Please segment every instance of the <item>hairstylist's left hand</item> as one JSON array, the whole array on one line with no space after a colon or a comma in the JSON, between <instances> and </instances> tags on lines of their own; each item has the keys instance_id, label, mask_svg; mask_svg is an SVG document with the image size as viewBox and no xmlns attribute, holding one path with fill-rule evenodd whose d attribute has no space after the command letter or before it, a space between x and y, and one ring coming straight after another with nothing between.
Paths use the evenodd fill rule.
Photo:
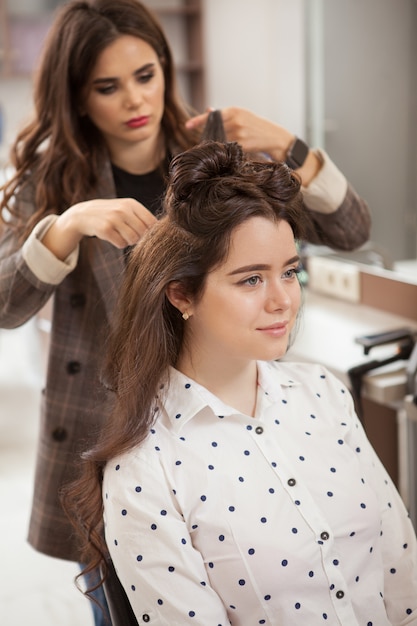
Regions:
<instances>
[{"instance_id":1,"label":"hairstylist's left hand","mask_svg":"<svg viewBox=\"0 0 417 626\"><path fill-rule=\"evenodd\" d=\"M221 110L222 118L226 136L228 141L235 141L242 145L244 150L250 152L263 152L268 154L275 160L285 160L285 156L288 149L294 140L295 136L283 127L255 114L249 110L237 107L228 107ZM208 117L209 111L213 109L209 109L204 113L196 116L187 121L186 126L189 129L203 129Z\"/></svg>"},{"instance_id":2,"label":"hairstylist's left hand","mask_svg":"<svg viewBox=\"0 0 417 626\"><path fill-rule=\"evenodd\" d=\"M283 127L246 109L235 107L228 107L221 110L222 118L227 140L238 142L246 152L266 154L275 161L285 161L287 153L296 136ZM311 149L303 166L297 170L303 185L307 186L315 177L321 168L321 163L314 151ZM189 119L186 123L187 129L194 129L203 130L210 112L213 108L208 108L206 112Z\"/></svg>"}]
</instances>

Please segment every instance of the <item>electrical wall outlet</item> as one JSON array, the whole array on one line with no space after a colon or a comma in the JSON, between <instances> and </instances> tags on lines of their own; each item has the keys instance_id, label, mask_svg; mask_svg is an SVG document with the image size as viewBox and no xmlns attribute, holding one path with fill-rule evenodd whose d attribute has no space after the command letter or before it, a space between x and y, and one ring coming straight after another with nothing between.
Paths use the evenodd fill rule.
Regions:
<instances>
[{"instance_id":1,"label":"electrical wall outlet","mask_svg":"<svg viewBox=\"0 0 417 626\"><path fill-rule=\"evenodd\" d=\"M356 265L331 258L316 256L308 257L307 267L308 279L308 285L311 290L343 300L358 303L360 300L360 274L359 269Z\"/></svg>"}]
</instances>

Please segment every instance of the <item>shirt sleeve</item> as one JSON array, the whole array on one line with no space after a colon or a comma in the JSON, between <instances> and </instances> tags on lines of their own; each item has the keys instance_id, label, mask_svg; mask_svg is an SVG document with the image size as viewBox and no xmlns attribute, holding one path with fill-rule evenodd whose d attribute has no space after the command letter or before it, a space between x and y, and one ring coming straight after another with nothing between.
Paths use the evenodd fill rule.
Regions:
<instances>
[{"instance_id":1,"label":"shirt sleeve","mask_svg":"<svg viewBox=\"0 0 417 626\"><path fill-rule=\"evenodd\" d=\"M396 488L368 439L362 426L354 412L353 402L350 402L349 410L353 425L350 444L357 452L364 474L365 480L369 481L376 493L380 509L381 523L381 547L384 575L384 601L390 622L394 626L403 626L416 624L417 604L417 556L415 532L404 504Z\"/></svg>"},{"instance_id":2,"label":"shirt sleeve","mask_svg":"<svg viewBox=\"0 0 417 626\"><path fill-rule=\"evenodd\" d=\"M315 152L322 165L320 171L307 187L302 187L303 196L305 204L309 209L321 213L326 214L334 212L340 207L346 195L348 184L346 178L329 157L325 151L318 149Z\"/></svg>"},{"instance_id":3,"label":"shirt sleeve","mask_svg":"<svg viewBox=\"0 0 417 626\"><path fill-rule=\"evenodd\" d=\"M350 251L356 249L368 241L371 227L371 215L367 203L356 192L352 186L323 150L317 150L316 153L322 163L322 167L316 176L307 187L302 187L304 206L309 218L306 222L305 240L310 243L328 246L332 249Z\"/></svg>"},{"instance_id":4,"label":"shirt sleeve","mask_svg":"<svg viewBox=\"0 0 417 626\"><path fill-rule=\"evenodd\" d=\"M171 626L175 624L198 624L202 626L227 626L229 622L225 608L219 597L210 586L205 564L201 554L193 546L192 529L188 529L177 503L173 488L163 469L157 452L141 449L124 457L118 462L112 462L106 467L103 484L104 519L106 541L119 578L127 594L138 621L161 626Z\"/></svg>"},{"instance_id":5,"label":"shirt sleeve","mask_svg":"<svg viewBox=\"0 0 417 626\"><path fill-rule=\"evenodd\" d=\"M56 215L49 215L40 221L35 227L24 244L22 250L23 258L32 272L38 280L48 284L55 285L60 284L69 273L73 271L76 266L78 260L79 246L63 261L59 259L47 248L43 244L41 240L59 216Z\"/></svg>"}]
</instances>

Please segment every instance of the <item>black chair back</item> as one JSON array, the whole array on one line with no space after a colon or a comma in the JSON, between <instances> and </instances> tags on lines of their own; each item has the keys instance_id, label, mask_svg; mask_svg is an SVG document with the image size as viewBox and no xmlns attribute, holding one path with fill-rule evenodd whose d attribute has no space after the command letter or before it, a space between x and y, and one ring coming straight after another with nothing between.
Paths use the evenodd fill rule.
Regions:
<instances>
[{"instance_id":1,"label":"black chair back","mask_svg":"<svg viewBox=\"0 0 417 626\"><path fill-rule=\"evenodd\" d=\"M139 626L127 596L114 568L113 562L109 559L107 562L108 574L104 582L103 586L112 622L112 626Z\"/></svg>"}]
</instances>

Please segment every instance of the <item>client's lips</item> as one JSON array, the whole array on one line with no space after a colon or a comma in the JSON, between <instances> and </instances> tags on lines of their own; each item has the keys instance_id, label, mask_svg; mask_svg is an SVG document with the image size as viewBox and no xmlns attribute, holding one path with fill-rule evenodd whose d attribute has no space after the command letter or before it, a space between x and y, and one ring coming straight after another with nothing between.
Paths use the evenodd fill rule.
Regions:
<instances>
[{"instance_id":1,"label":"client's lips","mask_svg":"<svg viewBox=\"0 0 417 626\"><path fill-rule=\"evenodd\" d=\"M257 330L263 333L268 334L272 336L279 337L285 335L287 331L288 322L281 322L273 324L263 327L259 327Z\"/></svg>"}]
</instances>

